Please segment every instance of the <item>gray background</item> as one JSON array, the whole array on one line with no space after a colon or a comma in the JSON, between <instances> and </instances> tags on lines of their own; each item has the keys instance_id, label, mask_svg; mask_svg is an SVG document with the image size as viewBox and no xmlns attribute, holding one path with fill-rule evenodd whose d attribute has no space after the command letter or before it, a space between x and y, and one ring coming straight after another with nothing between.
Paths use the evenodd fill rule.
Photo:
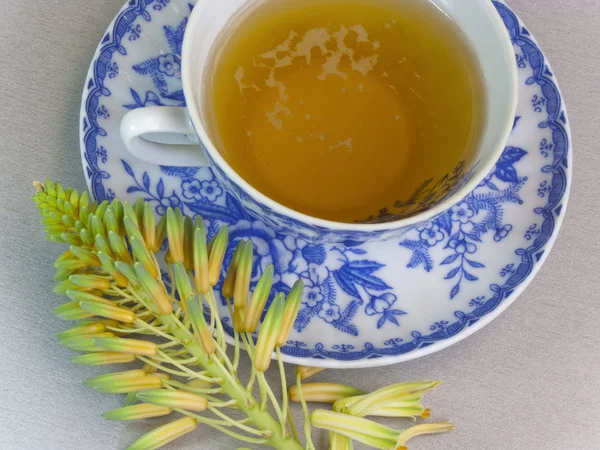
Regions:
<instances>
[{"instance_id":1,"label":"gray background","mask_svg":"<svg viewBox=\"0 0 600 450\"><path fill-rule=\"evenodd\" d=\"M597 228L600 221L599 181L600 173L600 3L596 0L511 0L511 4L542 45L561 84L570 115L574 147L574 177L571 198L563 229L549 260L523 296L501 316L472 337L448 349L422 359L385 368L326 372L317 379L344 382L371 389L402 380L436 378L447 382L427 397L436 418L452 419L458 428L452 434L413 440L410 449L543 449L590 450L600 448L600 275L600 240ZM96 393L82 385L80 381L98 371L69 364L70 352L58 346L53 334L65 326L49 311L64 300L52 293L53 262L62 248L45 241L31 200L31 181L48 177L79 188L85 187L79 156L78 119L81 92L88 65L101 35L124 1L1 0L0 12L0 309L0 449L92 449L123 448L151 426L151 422L121 424L104 421L99 413L119 406L117 397ZM231 449L242 446L203 427L169 448ZM317 448L326 448L318 435Z\"/></svg>"}]
</instances>

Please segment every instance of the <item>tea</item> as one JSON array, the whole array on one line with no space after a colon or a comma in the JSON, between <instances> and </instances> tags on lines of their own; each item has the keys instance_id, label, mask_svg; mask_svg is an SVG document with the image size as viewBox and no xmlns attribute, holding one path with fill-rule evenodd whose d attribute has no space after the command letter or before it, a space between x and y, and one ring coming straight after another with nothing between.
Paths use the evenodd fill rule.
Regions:
<instances>
[{"instance_id":1,"label":"tea","mask_svg":"<svg viewBox=\"0 0 600 450\"><path fill-rule=\"evenodd\" d=\"M485 104L481 74L477 62L460 29L428 0L265 0L252 3L237 14L215 46L204 80L205 98L204 113L211 139L231 167L251 185L270 198L297 211L320 218L343 222L391 220L415 213L442 197L458 183L463 169L472 163L484 123L483 111Z\"/></svg>"}]
</instances>

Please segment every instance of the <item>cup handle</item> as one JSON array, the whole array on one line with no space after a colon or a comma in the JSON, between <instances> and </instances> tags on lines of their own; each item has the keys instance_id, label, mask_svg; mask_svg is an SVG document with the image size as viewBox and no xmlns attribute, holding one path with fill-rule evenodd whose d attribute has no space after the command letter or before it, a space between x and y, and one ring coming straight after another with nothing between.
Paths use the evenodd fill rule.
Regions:
<instances>
[{"instance_id":1,"label":"cup handle","mask_svg":"<svg viewBox=\"0 0 600 450\"><path fill-rule=\"evenodd\" d=\"M172 166L197 166L210 165L200 145L186 107L153 106L135 109L127 113L122 120L120 129L122 138L127 149L131 154L140 159L154 164Z\"/></svg>"}]
</instances>

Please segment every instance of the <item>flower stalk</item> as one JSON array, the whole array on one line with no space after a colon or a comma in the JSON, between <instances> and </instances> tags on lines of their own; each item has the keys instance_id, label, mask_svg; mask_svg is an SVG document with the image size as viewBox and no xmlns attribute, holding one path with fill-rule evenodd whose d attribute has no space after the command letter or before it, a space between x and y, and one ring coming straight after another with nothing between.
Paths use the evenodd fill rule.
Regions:
<instances>
[{"instance_id":1,"label":"flower stalk","mask_svg":"<svg viewBox=\"0 0 600 450\"><path fill-rule=\"evenodd\" d=\"M210 240L201 217L186 218L180 209L167 209L165 216L156 222L152 205L140 199L134 205L116 200L99 204L90 200L87 194L48 181L34 184L36 191L34 198L42 216L42 223L49 240L68 244L69 248L55 263L59 283L53 290L71 300L52 310L59 318L79 323L56 335L62 345L81 354L72 357L74 363L92 366L144 363L142 367L97 376L83 383L99 392L126 395L124 406L104 414L106 420L127 421L177 414L183 416L147 433L132 444L129 449L155 449L192 431L200 424L211 427L249 444L261 444L282 450L313 450L311 423L330 432L332 450L352 450L352 439L380 448L392 443L400 445L418 434L448 431L451 426L446 423L418 425L403 431L393 430L361 417L368 415L404 416L408 414L425 416L427 410L420 404L422 394L436 386L435 382L398 385L369 394L350 386L328 383L309 383L302 386L301 381L323 369L297 367L296 384L288 392L281 349L286 344L302 302L303 282L297 281L288 294L277 293L268 307L275 267L267 265L257 283L252 282L254 248L251 241L239 241L228 268L223 267L229 244L229 229L222 225ZM223 298L227 302L234 328L233 361L225 350L226 337L218 305ZM275 354L283 388L280 402L264 376ZM303 445L290 413L289 400L301 403L305 417ZM239 378L240 349L245 348L252 366L250 379L243 383ZM307 401L332 402L336 411L316 411L310 418ZM164 260L169 278L164 277L159 264L160 250L167 237L169 243ZM265 320L259 322L266 307Z\"/></svg>"}]
</instances>

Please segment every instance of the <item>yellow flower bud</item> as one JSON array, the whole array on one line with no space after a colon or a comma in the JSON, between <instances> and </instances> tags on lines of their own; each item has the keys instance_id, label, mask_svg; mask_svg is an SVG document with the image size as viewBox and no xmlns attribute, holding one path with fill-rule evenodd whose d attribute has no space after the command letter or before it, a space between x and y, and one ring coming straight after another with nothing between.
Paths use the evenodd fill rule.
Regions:
<instances>
[{"instance_id":1,"label":"yellow flower bud","mask_svg":"<svg viewBox=\"0 0 600 450\"><path fill-rule=\"evenodd\" d=\"M100 316L126 323L131 323L135 322L136 317L134 313L127 309L111 305L107 305L92 301L81 301L80 304L81 308Z\"/></svg>"},{"instance_id":2,"label":"yellow flower bud","mask_svg":"<svg viewBox=\"0 0 600 450\"><path fill-rule=\"evenodd\" d=\"M434 381L423 381L421 382L412 382L400 383L383 388L364 396L354 403L347 407L346 412L354 416L363 417L368 415L372 412L386 406L409 397L413 397L420 394L421 395L441 384Z\"/></svg>"},{"instance_id":3,"label":"yellow flower bud","mask_svg":"<svg viewBox=\"0 0 600 450\"><path fill-rule=\"evenodd\" d=\"M195 419L188 417L184 417L157 428L144 435L127 448L130 450L141 450L156 449L196 429L197 423Z\"/></svg>"},{"instance_id":4,"label":"yellow flower bud","mask_svg":"<svg viewBox=\"0 0 600 450\"><path fill-rule=\"evenodd\" d=\"M56 334L57 339L64 339L73 337L81 335L87 335L97 333L103 333L106 329L105 324L98 322L94 323L86 324L71 328L62 332Z\"/></svg>"},{"instance_id":5,"label":"yellow flower bud","mask_svg":"<svg viewBox=\"0 0 600 450\"><path fill-rule=\"evenodd\" d=\"M234 297L234 309L244 309L247 305L253 265L253 245L251 241L246 241L242 254L240 256L235 278L235 285L233 299Z\"/></svg>"},{"instance_id":6,"label":"yellow flower bud","mask_svg":"<svg viewBox=\"0 0 600 450\"><path fill-rule=\"evenodd\" d=\"M112 230L108 232L108 236L109 242L111 247L118 259L126 263L131 264L134 262L130 254L126 243L124 238L117 233Z\"/></svg>"},{"instance_id":7,"label":"yellow flower bud","mask_svg":"<svg viewBox=\"0 0 600 450\"><path fill-rule=\"evenodd\" d=\"M297 280L290 292L286 301L284 311L283 318L277 342L277 346L281 347L285 344L298 315L301 305L304 285L301 280Z\"/></svg>"},{"instance_id":8,"label":"yellow flower bud","mask_svg":"<svg viewBox=\"0 0 600 450\"><path fill-rule=\"evenodd\" d=\"M235 286L236 274L240 258L244 250L245 246L245 241L240 240L236 247L229 266L223 285L222 290L222 294L226 299L230 299L233 295Z\"/></svg>"},{"instance_id":9,"label":"yellow flower bud","mask_svg":"<svg viewBox=\"0 0 600 450\"><path fill-rule=\"evenodd\" d=\"M77 208L79 204L79 192L76 190L72 190L70 195L68 199L74 208Z\"/></svg>"},{"instance_id":10,"label":"yellow flower bud","mask_svg":"<svg viewBox=\"0 0 600 450\"><path fill-rule=\"evenodd\" d=\"M94 212L95 216L102 220L107 209L109 205L109 202L105 200L99 205L98 206Z\"/></svg>"},{"instance_id":11,"label":"yellow flower bud","mask_svg":"<svg viewBox=\"0 0 600 450\"><path fill-rule=\"evenodd\" d=\"M62 223L67 227L74 227L75 223L75 222L72 217L66 214L62 216ZM62 228L61 231L64 231L65 229L64 227L60 227ZM53 228L48 228L51 229Z\"/></svg>"},{"instance_id":12,"label":"yellow flower bud","mask_svg":"<svg viewBox=\"0 0 600 450\"><path fill-rule=\"evenodd\" d=\"M99 235L95 235L95 240L94 240L97 250L106 254L112 258L114 258L114 255L110 246L108 242L103 236L98 234Z\"/></svg>"},{"instance_id":13,"label":"yellow flower bud","mask_svg":"<svg viewBox=\"0 0 600 450\"><path fill-rule=\"evenodd\" d=\"M172 307L172 300L161 285L155 280L142 264L136 262L134 266L135 273L140 283L146 292L151 298L156 311L162 314L171 314L173 310Z\"/></svg>"},{"instance_id":14,"label":"yellow flower bud","mask_svg":"<svg viewBox=\"0 0 600 450\"><path fill-rule=\"evenodd\" d=\"M102 268L114 279L118 286L123 287L127 287L129 284L129 279L119 271L116 269L114 261L111 257L102 252L98 252L98 256L101 262Z\"/></svg>"},{"instance_id":15,"label":"yellow flower bud","mask_svg":"<svg viewBox=\"0 0 600 450\"><path fill-rule=\"evenodd\" d=\"M60 234L60 238L66 243L72 245L78 246L82 245L82 242L78 234L66 233L67 232Z\"/></svg>"},{"instance_id":16,"label":"yellow flower bud","mask_svg":"<svg viewBox=\"0 0 600 450\"><path fill-rule=\"evenodd\" d=\"M104 352L87 353L70 358L72 362L83 365L95 366L98 365L119 364L131 362L136 359L135 355L115 352Z\"/></svg>"},{"instance_id":17,"label":"yellow flower bud","mask_svg":"<svg viewBox=\"0 0 600 450\"><path fill-rule=\"evenodd\" d=\"M156 246L156 227L154 214L151 206L149 202L144 202L143 211L143 221L142 219L143 227L143 233L144 241L148 249L153 250Z\"/></svg>"},{"instance_id":18,"label":"yellow flower bud","mask_svg":"<svg viewBox=\"0 0 600 450\"><path fill-rule=\"evenodd\" d=\"M255 366L257 370L263 372L267 370L270 364L272 356L278 336L279 327L283 316L284 304L284 294L277 294L268 310L260 330L255 353Z\"/></svg>"},{"instance_id":19,"label":"yellow flower bud","mask_svg":"<svg viewBox=\"0 0 600 450\"><path fill-rule=\"evenodd\" d=\"M106 350L125 353L129 353L137 355L150 356L155 356L158 352L158 347L156 343L137 339L115 338L94 338L92 343Z\"/></svg>"},{"instance_id":20,"label":"yellow flower bud","mask_svg":"<svg viewBox=\"0 0 600 450\"><path fill-rule=\"evenodd\" d=\"M264 309L271 291L274 272L274 265L268 265L265 269L255 288L245 315L245 325L244 327L247 332L254 332L257 328Z\"/></svg>"},{"instance_id":21,"label":"yellow flower bud","mask_svg":"<svg viewBox=\"0 0 600 450\"><path fill-rule=\"evenodd\" d=\"M165 239L167 233L166 224L166 216L162 216L156 226L155 233L155 246L151 249L155 254L159 251Z\"/></svg>"},{"instance_id":22,"label":"yellow flower bud","mask_svg":"<svg viewBox=\"0 0 600 450\"><path fill-rule=\"evenodd\" d=\"M416 436L424 434L431 434L447 432L453 430L454 426L449 422L442 422L427 424L417 425L404 430L395 430L391 428L366 419L332 411L320 410L315 410L311 416L311 424L316 427L340 434L374 448L386 450L391 449L406 449L405 445L408 440Z\"/></svg>"},{"instance_id":23,"label":"yellow flower bud","mask_svg":"<svg viewBox=\"0 0 600 450\"><path fill-rule=\"evenodd\" d=\"M59 340L59 344L73 351L80 352L102 352L103 349L95 345L93 341L96 338L105 338L114 337L114 334L111 332L102 332L98 333L76 336L62 339Z\"/></svg>"},{"instance_id":24,"label":"yellow flower bud","mask_svg":"<svg viewBox=\"0 0 600 450\"><path fill-rule=\"evenodd\" d=\"M155 390L146 390L137 394L137 398L144 402L176 409L184 409L190 411L203 411L207 409L208 405L207 399L197 394L182 390L175 390L157 389Z\"/></svg>"},{"instance_id":25,"label":"yellow flower bud","mask_svg":"<svg viewBox=\"0 0 600 450\"><path fill-rule=\"evenodd\" d=\"M87 191L83 191L85 192L82 192L80 197L79 200L79 205L80 209L83 207L88 207L90 203L89 200L89 195Z\"/></svg>"},{"instance_id":26,"label":"yellow flower bud","mask_svg":"<svg viewBox=\"0 0 600 450\"><path fill-rule=\"evenodd\" d=\"M184 216L184 242L183 246L184 250L184 265L187 270L191 270L193 267L194 240L194 225L192 219L188 216Z\"/></svg>"},{"instance_id":27,"label":"yellow flower bud","mask_svg":"<svg viewBox=\"0 0 600 450\"><path fill-rule=\"evenodd\" d=\"M171 208L168 208L166 214L167 233L169 244L169 255L173 263L179 261L184 262L184 226L183 221L177 212Z\"/></svg>"},{"instance_id":28,"label":"yellow flower bud","mask_svg":"<svg viewBox=\"0 0 600 450\"><path fill-rule=\"evenodd\" d=\"M238 308L234 310L233 319L233 325L235 330L239 333L245 332L244 311L246 310Z\"/></svg>"},{"instance_id":29,"label":"yellow flower bud","mask_svg":"<svg viewBox=\"0 0 600 450\"><path fill-rule=\"evenodd\" d=\"M79 320L94 317L94 314L84 310L80 307L78 302L69 302L53 309L52 312L60 318L64 320Z\"/></svg>"},{"instance_id":30,"label":"yellow flower bud","mask_svg":"<svg viewBox=\"0 0 600 450\"><path fill-rule=\"evenodd\" d=\"M128 219L131 223L131 225L135 225L136 229L139 225L137 215L133 208L129 202L123 202L123 209L124 219L122 220ZM130 234L128 228L127 230L128 234Z\"/></svg>"},{"instance_id":31,"label":"yellow flower bud","mask_svg":"<svg viewBox=\"0 0 600 450\"><path fill-rule=\"evenodd\" d=\"M80 230L80 238L82 242L82 244L88 247L92 247L94 244L94 238L93 240L91 233L86 229L84 228Z\"/></svg>"},{"instance_id":32,"label":"yellow flower bud","mask_svg":"<svg viewBox=\"0 0 600 450\"><path fill-rule=\"evenodd\" d=\"M102 277L91 275L85 275L78 274L69 276L69 281L81 287L89 289L95 289L103 291L110 289L111 285L110 280Z\"/></svg>"},{"instance_id":33,"label":"yellow flower bud","mask_svg":"<svg viewBox=\"0 0 600 450\"><path fill-rule=\"evenodd\" d=\"M204 294L210 289L209 278L208 255L206 244L206 235L203 227L196 227L194 234L193 257L194 277L195 287L198 292Z\"/></svg>"},{"instance_id":34,"label":"yellow flower bud","mask_svg":"<svg viewBox=\"0 0 600 450\"><path fill-rule=\"evenodd\" d=\"M108 207L104 216L103 222L105 227L108 232L112 231L118 234L119 232L119 225L117 221L117 219L113 210L112 207Z\"/></svg>"},{"instance_id":35,"label":"yellow flower bud","mask_svg":"<svg viewBox=\"0 0 600 450\"><path fill-rule=\"evenodd\" d=\"M193 389L207 389L212 388L213 384L209 382L202 379L196 378L185 384L187 386Z\"/></svg>"},{"instance_id":36,"label":"yellow flower bud","mask_svg":"<svg viewBox=\"0 0 600 450\"><path fill-rule=\"evenodd\" d=\"M209 284L214 287L219 281L222 265L227 247L229 235L229 230L227 226L223 225L215 237L212 247L209 254Z\"/></svg>"},{"instance_id":37,"label":"yellow flower bud","mask_svg":"<svg viewBox=\"0 0 600 450\"><path fill-rule=\"evenodd\" d=\"M296 366L296 374L299 374L302 380L306 379L312 376L325 370L324 368L311 367L307 366Z\"/></svg>"},{"instance_id":38,"label":"yellow flower bud","mask_svg":"<svg viewBox=\"0 0 600 450\"><path fill-rule=\"evenodd\" d=\"M121 261L115 261L114 264L115 269L124 276L131 282L139 284L140 282L132 265L130 265Z\"/></svg>"},{"instance_id":39,"label":"yellow flower bud","mask_svg":"<svg viewBox=\"0 0 600 450\"><path fill-rule=\"evenodd\" d=\"M311 424L317 428L326 430L349 437L351 439L362 443L373 448L385 450L393 449L397 448L396 444L400 436L400 431L391 428L366 419L352 416L336 412L317 409L313 412L310 418Z\"/></svg>"},{"instance_id":40,"label":"yellow flower bud","mask_svg":"<svg viewBox=\"0 0 600 450\"><path fill-rule=\"evenodd\" d=\"M329 432L329 450L353 450L353 445L352 440L345 436L334 432Z\"/></svg>"},{"instance_id":41,"label":"yellow flower bud","mask_svg":"<svg viewBox=\"0 0 600 450\"><path fill-rule=\"evenodd\" d=\"M216 346L212 333L208 327L203 313L201 304L198 298L192 296L188 297L186 302L190 319L193 327L195 338L207 354L211 354L215 352Z\"/></svg>"},{"instance_id":42,"label":"yellow flower bud","mask_svg":"<svg viewBox=\"0 0 600 450\"><path fill-rule=\"evenodd\" d=\"M88 250L81 247L71 246L70 250L72 254L87 265L92 266L100 266L100 260L93 254Z\"/></svg>"},{"instance_id":43,"label":"yellow flower bud","mask_svg":"<svg viewBox=\"0 0 600 450\"><path fill-rule=\"evenodd\" d=\"M84 384L88 386L93 387L104 384L122 381L130 379L138 378L146 376L146 374L143 370L135 369L136 370L131 370L112 373L104 374L90 379L84 380Z\"/></svg>"},{"instance_id":44,"label":"yellow flower bud","mask_svg":"<svg viewBox=\"0 0 600 450\"><path fill-rule=\"evenodd\" d=\"M129 215L125 215L123 222L128 238L136 237L139 241L143 241L143 237L139 228L138 223L136 218L133 218Z\"/></svg>"},{"instance_id":45,"label":"yellow flower bud","mask_svg":"<svg viewBox=\"0 0 600 450\"><path fill-rule=\"evenodd\" d=\"M84 261L79 259L72 260L66 260L58 261L54 263L54 267L58 270L72 271L71 272L85 268L88 264ZM80 248L78 247L73 247L74 248Z\"/></svg>"},{"instance_id":46,"label":"yellow flower bud","mask_svg":"<svg viewBox=\"0 0 600 450\"><path fill-rule=\"evenodd\" d=\"M97 391L106 393L123 394L133 392L138 392L150 389L159 389L163 384L162 379L153 375L149 375L136 378L128 379L95 385L93 389Z\"/></svg>"},{"instance_id":47,"label":"yellow flower bud","mask_svg":"<svg viewBox=\"0 0 600 450\"><path fill-rule=\"evenodd\" d=\"M301 386L303 397L308 402L312 402L333 403L341 399L358 395L364 394L364 391L361 390L348 385L333 383L324 383L306 383ZM292 402L300 402L300 399L298 386L294 385L289 388L289 397Z\"/></svg>"},{"instance_id":48,"label":"yellow flower bud","mask_svg":"<svg viewBox=\"0 0 600 450\"><path fill-rule=\"evenodd\" d=\"M107 420L120 421L138 420L147 418L158 417L170 414L173 410L167 407L154 405L145 403L147 404L138 404L124 407L109 411L103 414L103 418Z\"/></svg>"},{"instance_id":49,"label":"yellow flower bud","mask_svg":"<svg viewBox=\"0 0 600 450\"><path fill-rule=\"evenodd\" d=\"M56 186L56 195L57 199L60 199L63 203L66 197L65 193L64 188L60 183L57 183Z\"/></svg>"},{"instance_id":50,"label":"yellow flower bud","mask_svg":"<svg viewBox=\"0 0 600 450\"><path fill-rule=\"evenodd\" d=\"M57 258L56 262L60 261L71 260L75 260L76 258L74 254L69 250L67 250L58 258Z\"/></svg>"},{"instance_id":51,"label":"yellow flower bud","mask_svg":"<svg viewBox=\"0 0 600 450\"><path fill-rule=\"evenodd\" d=\"M85 301L98 303L106 305L111 305L115 304L111 301L88 292L76 291L77 290L72 291L70 290L65 293L72 301L76 302L80 302Z\"/></svg>"},{"instance_id":52,"label":"yellow flower bud","mask_svg":"<svg viewBox=\"0 0 600 450\"><path fill-rule=\"evenodd\" d=\"M89 291L93 290L95 288L87 288L80 285L73 283L68 279L64 280L53 287L53 292L57 294L65 295L68 290L72 290Z\"/></svg>"},{"instance_id":53,"label":"yellow flower bud","mask_svg":"<svg viewBox=\"0 0 600 450\"><path fill-rule=\"evenodd\" d=\"M159 272L157 265L154 259L149 251L145 246L143 241L135 237L130 237L129 240L133 253L139 262L135 264L141 263L154 279L158 276Z\"/></svg>"},{"instance_id":54,"label":"yellow flower bud","mask_svg":"<svg viewBox=\"0 0 600 450\"><path fill-rule=\"evenodd\" d=\"M91 229L92 233L96 236L100 235L104 238L106 238L106 230L102 221L97 215L92 215L91 218Z\"/></svg>"},{"instance_id":55,"label":"yellow flower bud","mask_svg":"<svg viewBox=\"0 0 600 450\"><path fill-rule=\"evenodd\" d=\"M118 199L114 199L111 204L110 207L113 213L114 213L115 219L118 225L118 229L115 230L118 234L123 235L125 231L123 223L123 219L124 215L123 210L123 203Z\"/></svg>"},{"instance_id":56,"label":"yellow flower bud","mask_svg":"<svg viewBox=\"0 0 600 450\"><path fill-rule=\"evenodd\" d=\"M143 221L144 201L142 197L138 197L135 202L133 206L133 209L135 213L137 221L138 226L140 226L140 230L141 230L141 226Z\"/></svg>"},{"instance_id":57,"label":"yellow flower bud","mask_svg":"<svg viewBox=\"0 0 600 450\"><path fill-rule=\"evenodd\" d=\"M425 434L434 434L443 433L451 431L455 428L449 421L443 421L437 423L423 424L414 426L402 431L396 443L396 448L399 449L406 448L405 445L408 440L414 437Z\"/></svg>"},{"instance_id":58,"label":"yellow flower bud","mask_svg":"<svg viewBox=\"0 0 600 450\"><path fill-rule=\"evenodd\" d=\"M193 295L193 292L189 277L185 267L182 262L177 262L173 267L175 283L176 288L183 307L187 314L187 307L186 302L182 301Z\"/></svg>"}]
</instances>

